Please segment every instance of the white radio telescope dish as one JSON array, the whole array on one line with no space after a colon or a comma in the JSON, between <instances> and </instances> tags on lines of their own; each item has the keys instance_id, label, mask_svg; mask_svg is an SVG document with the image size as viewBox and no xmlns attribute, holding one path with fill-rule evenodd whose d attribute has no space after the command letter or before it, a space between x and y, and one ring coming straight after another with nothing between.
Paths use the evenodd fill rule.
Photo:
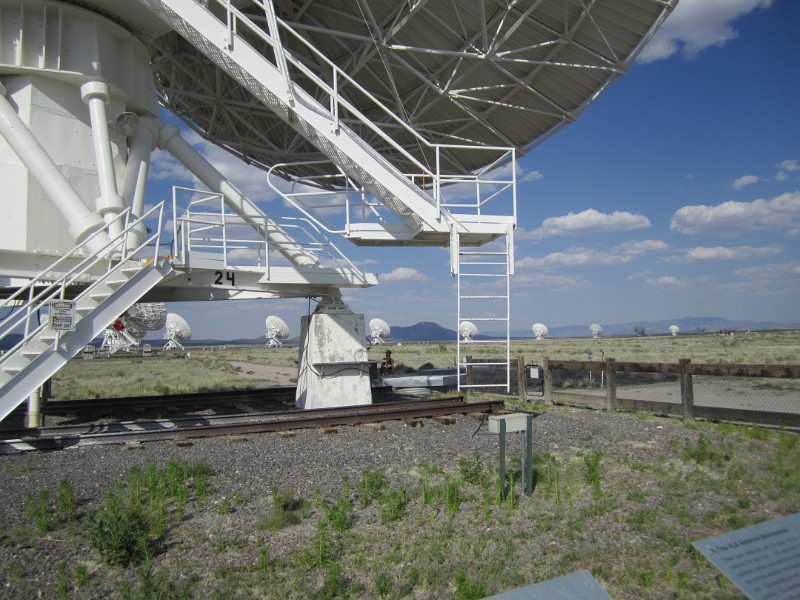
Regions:
<instances>
[{"instance_id":1,"label":"white radio telescope dish","mask_svg":"<svg viewBox=\"0 0 800 600\"><path fill-rule=\"evenodd\" d=\"M191 328L184 318L175 313L167 313L166 318L166 339L168 340L164 347L164 350L183 349L183 344L191 340L192 334Z\"/></svg>"},{"instance_id":2,"label":"white radio telescope dish","mask_svg":"<svg viewBox=\"0 0 800 600\"><path fill-rule=\"evenodd\" d=\"M142 336L137 336L138 331L135 325L132 327L128 325L123 317L114 320L112 324L105 329L103 340L100 347L101 351L106 351L110 354L114 354L119 351L129 351L137 346Z\"/></svg>"},{"instance_id":3,"label":"white radio telescope dish","mask_svg":"<svg viewBox=\"0 0 800 600\"><path fill-rule=\"evenodd\" d=\"M549 331L546 325L539 323L535 323L532 327L532 331L534 336L536 340L541 340L548 335Z\"/></svg>"},{"instance_id":4,"label":"white radio telescope dish","mask_svg":"<svg viewBox=\"0 0 800 600\"><path fill-rule=\"evenodd\" d=\"M374 318L369 321L369 326L372 337L372 344L381 344L385 342L384 338L387 338L390 334L391 330L388 324L383 320L378 318Z\"/></svg>"},{"instance_id":5,"label":"white radio telescope dish","mask_svg":"<svg viewBox=\"0 0 800 600\"><path fill-rule=\"evenodd\" d=\"M167 311L165 303L161 302L153 303L137 303L130 307L123 316L127 327L131 329L132 325L136 330L149 331L157 331L165 327ZM143 337L142 334L139 338Z\"/></svg>"},{"instance_id":6,"label":"white radio telescope dish","mask_svg":"<svg viewBox=\"0 0 800 600\"><path fill-rule=\"evenodd\" d=\"M266 336L268 341L265 347L270 348L282 346L281 340L286 340L289 336L289 330L287 325L284 320L279 317L271 315L267 317L265 322L266 330Z\"/></svg>"},{"instance_id":7,"label":"white radio telescope dish","mask_svg":"<svg viewBox=\"0 0 800 600\"><path fill-rule=\"evenodd\" d=\"M672 325L668 328L671 335L675 336L679 333L680 329L677 325Z\"/></svg>"},{"instance_id":8,"label":"white radio telescope dish","mask_svg":"<svg viewBox=\"0 0 800 600\"><path fill-rule=\"evenodd\" d=\"M471 322L467 321L463 321L459 327L459 333L462 337L462 341L467 342L473 341L474 338L478 331L477 327Z\"/></svg>"},{"instance_id":9,"label":"white radio telescope dish","mask_svg":"<svg viewBox=\"0 0 800 600\"><path fill-rule=\"evenodd\" d=\"M603 330L603 328L598 324L593 324L589 326L589 330L593 338L597 338L602 334Z\"/></svg>"}]
</instances>

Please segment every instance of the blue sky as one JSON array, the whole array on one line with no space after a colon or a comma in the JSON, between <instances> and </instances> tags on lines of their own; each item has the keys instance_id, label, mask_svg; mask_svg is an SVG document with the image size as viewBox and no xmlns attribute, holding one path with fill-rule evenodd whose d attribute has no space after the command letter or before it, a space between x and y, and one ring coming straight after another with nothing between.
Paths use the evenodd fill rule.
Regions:
<instances>
[{"instance_id":1,"label":"blue sky","mask_svg":"<svg viewBox=\"0 0 800 600\"><path fill-rule=\"evenodd\" d=\"M632 68L574 122L519 160L516 274L512 281L512 329L528 329L537 321L550 327L674 319L689 316L716 316L737 320L800 322L800 271L800 4L794 0L680 0L678 7ZM363 270L378 274L380 284L374 288L344 292L352 311L402 327L429 320L456 330L456 293L446 250L433 248L358 248L341 238L333 241ZM309 309L306 299L175 303L168 307L188 319L196 339L251 337L263 334L266 315L279 315L288 323L291 337L299 333L299 317ZM264 174L194 136L186 137L269 214L296 214L265 192ZM169 198L168 185L190 183L185 172L161 152L155 157L151 202Z\"/></svg>"}]
</instances>

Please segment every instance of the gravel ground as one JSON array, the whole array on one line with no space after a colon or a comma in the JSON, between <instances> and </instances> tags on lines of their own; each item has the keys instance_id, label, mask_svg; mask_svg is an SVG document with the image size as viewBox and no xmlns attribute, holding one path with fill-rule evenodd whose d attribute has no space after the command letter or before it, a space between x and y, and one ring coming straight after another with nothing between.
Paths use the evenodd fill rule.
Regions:
<instances>
[{"instance_id":1,"label":"gravel ground","mask_svg":"<svg viewBox=\"0 0 800 600\"><path fill-rule=\"evenodd\" d=\"M385 469L393 483L407 481L419 485L419 464L439 465L447 472L459 474L459 459L479 454L486 465L496 464L499 440L483 426L476 433L477 421L461 415L450 426L426 419L420 428L389 421L384 431L370 431L355 427L341 427L329 435L317 430L298 431L295 437L282 437L276 434L249 435L246 439L218 438L196 439L190 447L179 447L170 442L149 442L136 451L122 446L98 446L48 453L0 456L0 530L1 598L47 598L60 597L103 598L118 596L119 582L137 583L136 570L105 566L76 528L61 527L44 534L35 533L23 508L25 495L48 490L52 499L60 479L68 479L74 487L79 519L103 501L105 493L118 481L124 481L130 467L150 462L162 468L171 459L209 464L214 473L212 494L203 505L189 504L180 527L172 526L156 548L155 566L176 574L207 569L193 589L197 597L206 597L214 581L209 572L222 561L256 561L251 548L265 548L270 557L291 560L293 547L306 542L315 529L311 518L298 526L278 532L258 530L255 524L271 507L270 488L288 490L318 506L314 498L334 498L342 489L342 476L358 481L365 469ZM579 449L600 451L619 462L633 458L646 463L676 453L674 440L696 435L676 420L638 419L634 416L582 410L548 410L534 420L534 451L560 455ZM72 581L67 585L56 567L63 560L71 573L76 565L83 565L91 576L91 584L75 591ZM225 545L238 536L247 550L227 557ZM221 514L219 504L238 498L234 514ZM510 436L509 453L521 449L521 436ZM358 597L370 597L369 591Z\"/></svg>"}]
</instances>

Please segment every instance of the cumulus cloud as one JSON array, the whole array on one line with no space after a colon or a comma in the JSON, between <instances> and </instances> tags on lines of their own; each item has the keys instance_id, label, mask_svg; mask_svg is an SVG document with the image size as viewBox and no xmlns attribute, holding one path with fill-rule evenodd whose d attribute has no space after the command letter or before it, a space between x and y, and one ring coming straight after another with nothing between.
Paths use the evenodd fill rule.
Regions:
<instances>
[{"instance_id":1,"label":"cumulus cloud","mask_svg":"<svg viewBox=\"0 0 800 600\"><path fill-rule=\"evenodd\" d=\"M521 239L540 239L557 236L598 234L636 230L650 227L651 223L647 217L623 211L615 211L609 214L600 212L594 209L588 209L579 213L570 213L563 216L547 218L542 223L541 227L531 232L521 232Z\"/></svg>"},{"instance_id":2,"label":"cumulus cloud","mask_svg":"<svg viewBox=\"0 0 800 600\"><path fill-rule=\"evenodd\" d=\"M518 290L539 290L555 292L562 291L570 291L584 289L591 286L582 276L555 275L540 273L534 274L519 274L515 276L513 289ZM521 299L525 302L530 301L530 296L525 296Z\"/></svg>"},{"instance_id":3,"label":"cumulus cloud","mask_svg":"<svg viewBox=\"0 0 800 600\"><path fill-rule=\"evenodd\" d=\"M537 170L533 170L526 173L519 178L519 182L528 182L543 179L543 174Z\"/></svg>"},{"instance_id":4,"label":"cumulus cloud","mask_svg":"<svg viewBox=\"0 0 800 600\"><path fill-rule=\"evenodd\" d=\"M752 175L747 175L738 178L734 181L733 185L734 189L740 190L744 187L759 182L759 177Z\"/></svg>"},{"instance_id":5,"label":"cumulus cloud","mask_svg":"<svg viewBox=\"0 0 800 600\"><path fill-rule=\"evenodd\" d=\"M733 234L756 230L778 231L791 235L800 235L800 191L784 193L772 199L758 199L751 202L728 201L715 206L700 205L684 206L674 213L670 225L670 231L687 235L700 234Z\"/></svg>"},{"instance_id":6,"label":"cumulus cloud","mask_svg":"<svg viewBox=\"0 0 800 600\"><path fill-rule=\"evenodd\" d=\"M778 171L776 175L776 180L781 181L785 181L789 179L790 173L800 171L800 162L793 160L785 160L778 165Z\"/></svg>"},{"instance_id":7,"label":"cumulus cloud","mask_svg":"<svg viewBox=\"0 0 800 600\"><path fill-rule=\"evenodd\" d=\"M644 283L656 287L674 289L687 289L690 285L689 281L682 280L674 276L663 276L661 277L652 279L646 279Z\"/></svg>"},{"instance_id":8,"label":"cumulus cloud","mask_svg":"<svg viewBox=\"0 0 800 600\"><path fill-rule=\"evenodd\" d=\"M735 20L759 8L765 9L771 6L773 0L680 0L676 8L639 56L639 62L650 62L667 58L680 52L686 58L691 59L704 49L711 47L719 47L739 36L732 24Z\"/></svg>"},{"instance_id":9,"label":"cumulus cloud","mask_svg":"<svg viewBox=\"0 0 800 600\"><path fill-rule=\"evenodd\" d=\"M782 253L784 248L778 245L760 247L746 246L726 247L722 246L710 247L705 247L701 246L685 250L682 256L678 256L669 258L664 262L677 263L681 263L711 261L723 261L770 258Z\"/></svg>"},{"instance_id":10,"label":"cumulus cloud","mask_svg":"<svg viewBox=\"0 0 800 600\"><path fill-rule=\"evenodd\" d=\"M407 267L399 267L388 273L380 274L379 279L381 282L404 281L425 281L429 278L424 274L413 268Z\"/></svg>"},{"instance_id":11,"label":"cumulus cloud","mask_svg":"<svg viewBox=\"0 0 800 600\"><path fill-rule=\"evenodd\" d=\"M613 267L626 264L646 254L667 249L668 245L660 240L645 240L617 245L607 250L600 250L583 247L576 247L552 253L540 258L536 257L525 257L515 262L516 268L544 271L569 268L598 267Z\"/></svg>"}]
</instances>

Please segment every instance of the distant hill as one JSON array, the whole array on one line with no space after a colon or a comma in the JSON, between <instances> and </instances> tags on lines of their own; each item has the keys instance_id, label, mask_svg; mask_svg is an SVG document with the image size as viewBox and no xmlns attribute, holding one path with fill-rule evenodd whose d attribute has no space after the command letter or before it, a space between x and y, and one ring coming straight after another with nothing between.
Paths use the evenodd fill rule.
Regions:
<instances>
[{"instance_id":1,"label":"distant hill","mask_svg":"<svg viewBox=\"0 0 800 600\"><path fill-rule=\"evenodd\" d=\"M612 324L599 323L603 328L603 336L631 336L636 335L634 328L639 327L644 327L646 335L668 335L670 325L677 325L682 333L716 332L726 330L742 331L755 330L800 329L800 323L791 323L748 321L736 321L718 317L683 317L685 318L654 321L633 321L624 323ZM575 337L590 337L588 323L584 325L579 325L556 327L550 327L548 337L570 338ZM532 337L531 329L526 330L512 330L512 337Z\"/></svg>"}]
</instances>

